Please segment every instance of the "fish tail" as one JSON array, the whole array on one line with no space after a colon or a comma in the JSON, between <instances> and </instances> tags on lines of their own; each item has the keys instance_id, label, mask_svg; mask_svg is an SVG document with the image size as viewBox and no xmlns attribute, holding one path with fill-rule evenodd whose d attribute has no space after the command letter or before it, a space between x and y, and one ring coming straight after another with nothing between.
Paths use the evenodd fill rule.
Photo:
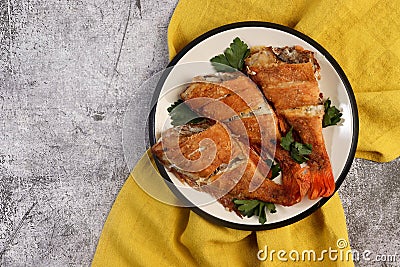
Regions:
<instances>
[{"instance_id":1,"label":"fish tail","mask_svg":"<svg viewBox=\"0 0 400 267\"><path fill-rule=\"evenodd\" d=\"M331 170L331 169L322 168L322 169L312 171L311 174L311 184L309 192L309 197L311 200L315 199L319 197L328 197L332 195L334 193L335 189L335 183L333 174Z\"/></svg>"}]
</instances>

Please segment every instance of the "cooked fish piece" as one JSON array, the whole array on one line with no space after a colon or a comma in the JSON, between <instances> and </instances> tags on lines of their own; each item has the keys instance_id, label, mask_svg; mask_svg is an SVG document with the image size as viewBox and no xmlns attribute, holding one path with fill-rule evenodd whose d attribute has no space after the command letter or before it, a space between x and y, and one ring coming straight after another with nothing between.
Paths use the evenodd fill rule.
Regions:
<instances>
[{"instance_id":1,"label":"cooked fish piece","mask_svg":"<svg viewBox=\"0 0 400 267\"><path fill-rule=\"evenodd\" d=\"M298 46L273 47L261 46L257 46L251 47L251 51L250 55L245 62L247 66L258 67L263 67L280 64L295 64L311 62L313 67L314 73L316 78L320 80L320 67L317 60L314 56L314 52L304 49L303 47L296 45Z\"/></svg>"},{"instance_id":2,"label":"cooked fish piece","mask_svg":"<svg viewBox=\"0 0 400 267\"><path fill-rule=\"evenodd\" d=\"M152 151L160 161L182 181L185 182L197 190L206 192L216 197L220 203L230 210L235 209L232 200L235 199L258 199L266 202L270 202L283 205L293 205L296 201L283 185L278 184L267 178L269 169L263 160L260 159L259 155L244 145L235 135L231 135L229 131L222 124L218 122L208 127L204 124L199 127L195 125L187 125L180 127L169 129L163 134L161 139L152 147ZM212 141L215 145L208 145L201 150L202 142L207 139ZM203 169L199 170L197 161L206 162ZM181 153L185 159L182 159L176 155ZM259 185L253 190L251 190L253 184ZM215 152L208 153L214 146ZM210 158L210 154L214 156L209 165ZM172 139L178 140L178 142L171 142ZM188 163L182 164L186 159Z\"/></svg>"},{"instance_id":3,"label":"cooked fish piece","mask_svg":"<svg viewBox=\"0 0 400 267\"><path fill-rule=\"evenodd\" d=\"M271 114L272 112L268 104L264 101L264 97L255 84L246 76L239 72L232 73L220 73L216 75L200 76L194 78L193 81L181 95L181 98L194 110L199 113L216 120L222 121L230 119L235 119L233 115L244 116L251 116L257 114Z\"/></svg>"},{"instance_id":4,"label":"cooked fish piece","mask_svg":"<svg viewBox=\"0 0 400 267\"><path fill-rule=\"evenodd\" d=\"M189 124L172 128L163 133L161 139L163 140L158 142L151 148L153 152L162 163L167 167L191 178L197 182L201 179L207 179L219 168L228 164L232 158L238 157L243 152L236 146L232 146L232 142L230 136L225 127L221 124L216 124L208 121L199 125L193 124Z\"/></svg>"},{"instance_id":5,"label":"cooked fish piece","mask_svg":"<svg viewBox=\"0 0 400 267\"><path fill-rule=\"evenodd\" d=\"M251 71L256 74L250 76L262 89L267 99L272 102L277 110L281 110L291 108L307 105L318 105L320 102L319 97L320 91L318 87L318 83L314 76L312 64L309 61L308 63L292 64L281 64L268 67L251 67Z\"/></svg>"},{"instance_id":6,"label":"cooked fish piece","mask_svg":"<svg viewBox=\"0 0 400 267\"><path fill-rule=\"evenodd\" d=\"M262 141L270 143L271 139L274 144L264 144L261 157L266 158L268 154L273 156L275 148L275 142L277 129L275 121L275 116L272 110L265 100L262 94L255 84L247 77L240 72L233 73L220 73L213 75L195 77L193 81L181 95L182 99L195 111L199 114L205 117L211 118L227 125L231 131L249 142L251 146L260 146Z\"/></svg>"},{"instance_id":7,"label":"cooked fish piece","mask_svg":"<svg viewBox=\"0 0 400 267\"><path fill-rule=\"evenodd\" d=\"M285 121L279 123L284 129L287 122L297 132L303 143L308 143L312 145L312 151L308 164L311 177L311 183L309 192L309 198L314 199L320 197L326 197L332 195L335 189L335 184L329 157L326 151L325 145L322 133L322 119L324 110L321 106L320 92L317 80L319 77L319 65L312 52L297 46L295 47L274 48L270 47L259 47L252 49L250 55L245 61L247 71L250 77L256 84L260 86L264 95L273 105L277 114L277 118Z\"/></svg>"},{"instance_id":8,"label":"cooked fish piece","mask_svg":"<svg viewBox=\"0 0 400 267\"><path fill-rule=\"evenodd\" d=\"M320 79L320 67L317 60L314 56L314 52L307 50L302 47L297 45L298 46L294 46L290 47L288 46L282 47L278 47L272 48L275 55L282 61L286 63L293 64L305 63L310 62L313 64L313 68L316 79Z\"/></svg>"},{"instance_id":9,"label":"cooked fish piece","mask_svg":"<svg viewBox=\"0 0 400 267\"><path fill-rule=\"evenodd\" d=\"M311 187L309 193L310 199L314 199L320 196L328 196L332 195L335 189L335 183L331 165L328 154L325 147L324 139L322 133L322 120L324 113L324 105L319 105L317 106L308 106L284 110L282 112L289 124L293 126L297 131L303 142L306 143L312 144L312 151L307 162L308 166L310 167L311 179Z\"/></svg>"},{"instance_id":10,"label":"cooked fish piece","mask_svg":"<svg viewBox=\"0 0 400 267\"><path fill-rule=\"evenodd\" d=\"M215 75L201 76L194 78L192 83L188 87L181 95L182 99L195 111L203 116L212 118L226 124L229 129L243 140L248 140L250 145L264 160L273 157L279 162L282 170L282 177L283 185L292 190L291 194L296 197L296 201L300 201L307 192L310 185L310 175L307 166L303 167L294 161L287 152L277 145L277 141L281 138L278 127L278 121L274 112L270 107L255 83L251 81L248 77L239 72L233 73L220 73Z\"/></svg>"}]
</instances>

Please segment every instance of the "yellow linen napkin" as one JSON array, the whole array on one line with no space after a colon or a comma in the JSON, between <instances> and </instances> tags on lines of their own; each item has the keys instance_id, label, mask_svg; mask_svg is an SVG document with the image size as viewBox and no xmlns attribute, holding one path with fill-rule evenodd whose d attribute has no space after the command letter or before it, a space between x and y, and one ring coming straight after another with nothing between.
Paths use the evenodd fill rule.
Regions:
<instances>
[{"instance_id":1,"label":"yellow linen napkin","mask_svg":"<svg viewBox=\"0 0 400 267\"><path fill-rule=\"evenodd\" d=\"M208 30L231 22L254 20L274 22L292 27L310 36L326 48L336 59L347 74L355 92L360 112L360 137L357 156L379 161L388 161L400 155L400 129L396 123L400 118L400 111L397 103L400 99L399 77L400 37L398 33L398 26L399 9L397 1L363 1L359 0L343 1L320 0L316 1L300 1L280 0L276 1L244 0L237 1L223 0L181 0L177 5L168 30L169 49L171 58L190 41ZM134 181L134 177L153 179L157 173L150 166L148 155L146 154L139 162L121 190L107 219L93 261L94 266L353 266L353 263L345 260L332 260L325 254L324 261L283 261L278 259L277 254L280 249L287 253L282 257L288 259L290 251L295 250L300 253L312 250L320 254L323 250L335 249L346 254L348 245L342 250L337 247L338 240L344 243L348 241L344 213L337 193L319 210L307 218L289 226L273 230L254 232L234 230L215 225L203 219L188 209L175 207L160 203L142 191ZM269 257L264 261L258 259L257 254L263 259L271 250L275 250L274 258Z\"/></svg>"}]
</instances>

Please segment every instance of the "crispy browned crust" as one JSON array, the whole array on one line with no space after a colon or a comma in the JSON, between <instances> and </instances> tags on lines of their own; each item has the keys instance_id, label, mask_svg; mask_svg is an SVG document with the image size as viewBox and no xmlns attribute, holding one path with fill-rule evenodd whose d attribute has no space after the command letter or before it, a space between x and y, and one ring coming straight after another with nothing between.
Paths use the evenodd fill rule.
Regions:
<instances>
[{"instance_id":1,"label":"crispy browned crust","mask_svg":"<svg viewBox=\"0 0 400 267\"><path fill-rule=\"evenodd\" d=\"M284 120L293 127L300 137L303 143L307 143L312 145L312 152L307 163L308 165L311 178L309 197L312 199L322 196L330 196L334 191L335 187L333 174L328 154L326 150L322 132L322 125L323 109L318 106L321 102L317 78L319 78L319 66L312 52L299 47L295 47L273 48L270 47L266 48L258 48L253 50L249 58L245 61L249 76L261 87L263 92L266 97L273 105L278 115L277 116L280 121ZM279 123L280 128L284 133L287 128L286 123ZM284 152L280 153L279 150L275 157L285 157ZM303 193L306 188L301 188ZM295 187L295 183L291 184Z\"/></svg>"},{"instance_id":2,"label":"crispy browned crust","mask_svg":"<svg viewBox=\"0 0 400 267\"><path fill-rule=\"evenodd\" d=\"M274 65L270 67L248 67L252 72L251 78L260 86L267 99L272 102L277 110L292 108L308 105L317 105L319 102L319 90L317 81L315 79L313 69L311 63L305 63L301 64L286 64Z\"/></svg>"},{"instance_id":3,"label":"crispy browned crust","mask_svg":"<svg viewBox=\"0 0 400 267\"><path fill-rule=\"evenodd\" d=\"M265 100L262 94L254 83L247 77L242 74L234 76L230 79L219 82L208 82L200 77L196 77L193 83L180 95L192 109L203 116L217 120L227 125L233 133L242 137L242 141L250 142L250 146L261 146L261 139L268 140L276 140L277 129L275 115ZM272 155L275 147L270 147L270 152ZM208 96L208 100L203 98Z\"/></svg>"},{"instance_id":4,"label":"crispy browned crust","mask_svg":"<svg viewBox=\"0 0 400 267\"><path fill-rule=\"evenodd\" d=\"M312 152L309 156L309 160L307 163L310 167L311 174L313 182L312 181L313 186L310 192L310 198L316 198L319 196L328 196L333 193L335 186L330 160L326 148L322 132L322 120L324 112L323 106L313 112L306 112L307 108L287 110L283 111L283 113L289 123L297 132L304 143L312 144ZM317 192L313 192L315 187L318 187Z\"/></svg>"},{"instance_id":5,"label":"crispy browned crust","mask_svg":"<svg viewBox=\"0 0 400 267\"><path fill-rule=\"evenodd\" d=\"M217 120L226 120L237 114L249 112L256 109L265 104L263 96L254 83L246 76L237 74L234 78L216 83L218 82L212 82L196 77L192 83L188 87L185 91L181 93L181 97L191 108L204 116Z\"/></svg>"},{"instance_id":6,"label":"crispy browned crust","mask_svg":"<svg viewBox=\"0 0 400 267\"><path fill-rule=\"evenodd\" d=\"M256 199L267 202L279 204L283 205L288 206L295 204L296 200L287 192L285 187L271 180L266 178L259 170L256 163L249 159L246 164L245 170L241 177L239 182L229 191L229 195L233 198L240 199ZM223 188L231 185L226 183L226 179L217 180L213 183L219 188ZM234 169L230 175L236 176ZM254 190L250 189L254 188Z\"/></svg>"},{"instance_id":7,"label":"crispy browned crust","mask_svg":"<svg viewBox=\"0 0 400 267\"><path fill-rule=\"evenodd\" d=\"M258 46L256 47L251 47L249 57L245 59L246 66L259 67L269 67L273 65L284 64L292 64L311 63L316 78L320 80L320 67L317 60L314 55L312 51L307 50L300 46L296 46L274 47Z\"/></svg>"},{"instance_id":8,"label":"crispy browned crust","mask_svg":"<svg viewBox=\"0 0 400 267\"><path fill-rule=\"evenodd\" d=\"M201 191L204 191L219 198L221 203L228 209L233 209L234 207L231 202L234 198L239 199L258 199L263 201L275 203L283 205L292 205L298 201L287 191L285 187L270 180L269 168L256 152L251 149L246 149L245 145L236 137L226 136L227 131L221 124L217 123L201 132L196 133L189 137L185 136L185 139L177 145L169 140L164 142L163 139L153 146L152 150L159 160L173 172L180 180ZM201 156L194 153L199 146L200 140L208 138L214 142L217 148L216 156L211 165L199 172L189 172L180 166L180 162L174 162L177 148L193 164ZM167 131L175 131L167 136L175 135L177 130L170 130ZM229 192L222 197L220 192ZM168 152L172 153L168 158ZM226 139L231 139L228 143ZM225 169L220 167L225 165ZM229 142L230 146L226 146Z\"/></svg>"},{"instance_id":9,"label":"crispy browned crust","mask_svg":"<svg viewBox=\"0 0 400 267\"><path fill-rule=\"evenodd\" d=\"M272 155L275 148L277 139L280 138L278 129L277 128L277 121L273 113L269 114L266 114L244 118L238 120L234 120L226 123L227 127L234 133L240 136L248 136L248 141L252 147L257 147L265 149L265 153ZM265 158L263 152L259 154Z\"/></svg>"},{"instance_id":10,"label":"crispy browned crust","mask_svg":"<svg viewBox=\"0 0 400 267\"><path fill-rule=\"evenodd\" d=\"M274 155L277 143L281 138L278 127L278 121L273 110L264 108L266 112L257 115L243 116L243 114L259 107L263 105L267 105L259 89L252 83L248 77L239 76L237 77L220 83L216 82L212 83L198 82L201 78L197 77L194 84L190 85L186 91L181 96L186 100L195 100L205 96L211 96L214 100L208 102L196 103L191 106L195 111L205 116L210 116L225 123L228 128L243 141L249 142L251 147L256 150L263 159L267 159ZM283 177L284 185L291 190L286 192L286 205L300 201L307 191L309 187L309 176L306 168L302 168L298 163L294 162L288 153L284 151L278 154L277 160L281 164L284 175ZM230 107L234 110L234 114L224 112L223 109L224 104ZM280 128L284 128L285 124L281 123ZM279 203L285 203L281 199ZM305 68L310 67L309 63ZM246 99L245 104L242 100ZM236 115L235 119L232 115Z\"/></svg>"},{"instance_id":11,"label":"crispy browned crust","mask_svg":"<svg viewBox=\"0 0 400 267\"><path fill-rule=\"evenodd\" d=\"M227 130L223 125L217 123L202 131L182 138L179 137L180 128L172 128L166 131L163 136L162 141L157 142L152 148L152 151L162 163L170 169L181 170L179 169L185 170L185 173L191 177L206 178L216 171L217 168L223 164L228 164L230 159L237 151L232 150L232 145L229 132ZM204 160L199 160L201 156L209 155L210 157L215 154L217 155L212 162L203 168ZM200 152L199 149L201 144L201 140L209 139L215 146L215 152L212 146L204 146L204 150Z\"/></svg>"}]
</instances>

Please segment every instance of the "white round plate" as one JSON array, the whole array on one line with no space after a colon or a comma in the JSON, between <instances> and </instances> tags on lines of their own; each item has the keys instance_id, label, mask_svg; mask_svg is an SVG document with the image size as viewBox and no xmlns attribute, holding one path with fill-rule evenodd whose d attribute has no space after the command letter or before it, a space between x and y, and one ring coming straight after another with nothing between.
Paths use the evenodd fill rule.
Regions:
<instances>
[{"instance_id":1,"label":"white round plate","mask_svg":"<svg viewBox=\"0 0 400 267\"><path fill-rule=\"evenodd\" d=\"M238 37L250 46L272 46L277 47L299 45L314 52L321 69L321 79L318 83L325 98L330 98L333 104L343 113L340 125L324 128L323 133L328 153L330 157L337 190L348 172L354 158L358 136L358 116L356 102L350 85L343 71L331 55L321 46L309 37L299 32L281 25L263 22L243 22L223 26L206 33L193 41L182 50L171 62L168 69L160 80L153 98L156 104L149 117L149 130L151 146L153 145L165 129L165 123L168 119L167 108L178 99L179 95L184 89L183 85L189 83L194 76L214 73L209 60L213 57L222 53L230 44L234 38ZM273 214L267 213L267 222L262 226L256 217L240 219L234 212L227 212L222 205L215 201L205 205L196 204L202 198L212 199L208 194L199 192L182 183L171 173L158 163L159 171L167 181L171 181L177 190L173 190L179 197L183 197L194 204L193 210L200 215L211 221L228 227L245 230L265 230L285 226L305 218L325 203L330 198L323 198L315 200L310 200L306 197L299 203L290 207L284 207L276 204L277 212Z\"/></svg>"}]
</instances>

